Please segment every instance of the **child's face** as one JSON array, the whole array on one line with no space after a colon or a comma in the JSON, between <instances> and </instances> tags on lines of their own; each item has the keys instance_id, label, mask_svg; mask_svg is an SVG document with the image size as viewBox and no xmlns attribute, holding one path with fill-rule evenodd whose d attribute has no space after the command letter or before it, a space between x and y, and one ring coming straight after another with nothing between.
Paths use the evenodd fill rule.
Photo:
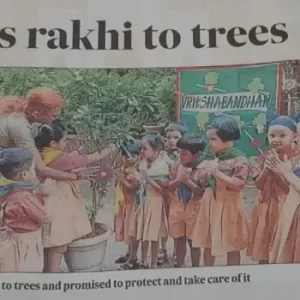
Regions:
<instances>
[{"instance_id":1,"label":"child's face","mask_svg":"<svg viewBox=\"0 0 300 300\"><path fill-rule=\"evenodd\" d=\"M227 142L223 142L217 134L216 130L214 129L209 129L207 135L208 133L209 144L210 150L214 153L219 153L227 149L228 148L228 144Z\"/></svg>"},{"instance_id":2,"label":"child's face","mask_svg":"<svg viewBox=\"0 0 300 300\"><path fill-rule=\"evenodd\" d=\"M65 136L57 142L56 141L52 141L50 145L52 149L53 148L58 149L58 150L65 151L65 150L67 146L67 137Z\"/></svg>"},{"instance_id":3,"label":"child's face","mask_svg":"<svg viewBox=\"0 0 300 300\"><path fill-rule=\"evenodd\" d=\"M277 150L281 150L286 148L291 147L292 144L296 137L296 134L286 127L280 125L276 125L269 128L268 133L268 140L271 148Z\"/></svg>"},{"instance_id":4,"label":"child's face","mask_svg":"<svg viewBox=\"0 0 300 300\"><path fill-rule=\"evenodd\" d=\"M133 154L131 154L131 157L127 155L124 155L123 158L124 164L127 166L132 166L136 165L139 159L139 155Z\"/></svg>"},{"instance_id":5,"label":"child's face","mask_svg":"<svg viewBox=\"0 0 300 300\"><path fill-rule=\"evenodd\" d=\"M151 161L157 156L158 152L158 151L152 148L149 144L147 140L148 139L143 138L141 141L141 157L146 160Z\"/></svg>"},{"instance_id":6,"label":"child's face","mask_svg":"<svg viewBox=\"0 0 300 300\"><path fill-rule=\"evenodd\" d=\"M180 157L180 162L183 166L187 166L193 162L199 157L199 153L193 155L190 151L186 149L182 149L178 148L178 152Z\"/></svg>"},{"instance_id":7,"label":"child's face","mask_svg":"<svg viewBox=\"0 0 300 300\"><path fill-rule=\"evenodd\" d=\"M33 161L31 166L30 169L22 172L21 176L22 181L31 182L36 182L37 178L36 176L35 165L35 161Z\"/></svg>"},{"instance_id":8,"label":"child's face","mask_svg":"<svg viewBox=\"0 0 300 300\"><path fill-rule=\"evenodd\" d=\"M176 145L179 139L182 138L182 134L178 131L169 131L166 133L167 145L168 150L176 150Z\"/></svg>"}]
</instances>

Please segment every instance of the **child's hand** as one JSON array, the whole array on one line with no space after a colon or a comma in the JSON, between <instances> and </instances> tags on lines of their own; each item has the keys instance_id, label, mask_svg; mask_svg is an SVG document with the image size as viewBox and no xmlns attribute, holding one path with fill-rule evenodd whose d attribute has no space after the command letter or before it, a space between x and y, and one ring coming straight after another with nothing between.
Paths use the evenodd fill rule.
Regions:
<instances>
[{"instance_id":1,"label":"child's hand","mask_svg":"<svg viewBox=\"0 0 300 300\"><path fill-rule=\"evenodd\" d=\"M177 180L182 183L186 183L189 179L189 176L187 170L183 168L180 168L178 171L177 176Z\"/></svg>"},{"instance_id":2,"label":"child's hand","mask_svg":"<svg viewBox=\"0 0 300 300\"><path fill-rule=\"evenodd\" d=\"M125 176L122 172L118 171L115 171L115 176L117 181L122 182L126 181L125 180Z\"/></svg>"},{"instance_id":3,"label":"child's hand","mask_svg":"<svg viewBox=\"0 0 300 300\"><path fill-rule=\"evenodd\" d=\"M205 169L209 175L214 175L212 176L216 175L217 172L219 168L219 163L217 159L214 160L210 161L209 161L206 163L204 167Z\"/></svg>"},{"instance_id":4,"label":"child's hand","mask_svg":"<svg viewBox=\"0 0 300 300\"><path fill-rule=\"evenodd\" d=\"M147 182L149 182L150 178L147 171L145 170L141 170L140 173L143 179Z\"/></svg>"},{"instance_id":5,"label":"child's hand","mask_svg":"<svg viewBox=\"0 0 300 300\"><path fill-rule=\"evenodd\" d=\"M283 175L287 173L292 172L293 168L293 166L291 160L289 160L287 156L284 156L284 160L282 162L279 158L278 155L272 157L267 160L267 163L270 169L275 173Z\"/></svg>"},{"instance_id":6,"label":"child's hand","mask_svg":"<svg viewBox=\"0 0 300 300\"><path fill-rule=\"evenodd\" d=\"M111 151L109 152L115 152L117 150L117 146L114 144L109 144L107 148Z\"/></svg>"},{"instance_id":7,"label":"child's hand","mask_svg":"<svg viewBox=\"0 0 300 300\"><path fill-rule=\"evenodd\" d=\"M80 146L77 151L78 151L79 154L83 154L85 150L85 145L84 144Z\"/></svg>"}]
</instances>

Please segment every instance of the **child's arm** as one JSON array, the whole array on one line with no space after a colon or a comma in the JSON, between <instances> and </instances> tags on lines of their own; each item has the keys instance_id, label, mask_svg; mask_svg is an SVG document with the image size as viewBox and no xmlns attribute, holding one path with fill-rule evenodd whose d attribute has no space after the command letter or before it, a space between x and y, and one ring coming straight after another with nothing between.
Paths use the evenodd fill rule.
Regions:
<instances>
[{"instance_id":1,"label":"child's arm","mask_svg":"<svg viewBox=\"0 0 300 300\"><path fill-rule=\"evenodd\" d=\"M145 178L147 183L153 186L154 189L158 192L162 194L164 192L164 188L167 187L167 183L163 183L161 182L159 183L155 181L149 177L147 177Z\"/></svg>"},{"instance_id":2,"label":"child's arm","mask_svg":"<svg viewBox=\"0 0 300 300\"><path fill-rule=\"evenodd\" d=\"M176 174L178 170L179 166L178 164L171 165L169 175L168 190L173 191L175 191L179 186L181 182L180 182L179 178L177 178Z\"/></svg>"},{"instance_id":3,"label":"child's arm","mask_svg":"<svg viewBox=\"0 0 300 300\"><path fill-rule=\"evenodd\" d=\"M300 174L298 175L294 173L291 171L286 173L285 172L284 177L289 184L299 193L300 193Z\"/></svg>"},{"instance_id":4,"label":"child's arm","mask_svg":"<svg viewBox=\"0 0 300 300\"><path fill-rule=\"evenodd\" d=\"M70 153L64 152L51 164L51 167L62 171L73 172L77 170L77 171L87 167L87 166L103 159L108 155L110 154L114 147L110 147L105 149L100 152L96 152L92 154L88 155L82 155L77 152L79 151L74 151Z\"/></svg>"},{"instance_id":5,"label":"child's arm","mask_svg":"<svg viewBox=\"0 0 300 300\"><path fill-rule=\"evenodd\" d=\"M130 178L130 180L125 177L124 174L120 173L117 173L117 181L121 183L125 188L126 189L132 192L134 192L138 189L139 183L139 181L135 178L132 176L134 178Z\"/></svg>"},{"instance_id":6,"label":"child's arm","mask_svg":"<svg viewBox=\"0 0 300 300\"><path fill-rule=\"evenodd\" d=\"M23 210L30 219L41 225L47 223L49 220L49 215L48 215L44 206L41 202L41 200L32 195L26 195L23 200L22 205Z\"/></svg>"},{"instance_id":7,"label":"child's arm","mask_svg":"<svg viewBox=\"0 0 300 300\"><path fill-rule=\"evenodd\" d=\"M212 170L212 174L216 179L221 181L225 183L228 188L234 191L240 191L244 188L247 183L248 176L249 174L250 168L248 160L245 159L241 159L241 160L235 163L233 167L233 171L232 176L228 176L218 169Z\"/></svg>"},{"instance_id":8,"label":"child's arm","mask_svg":"<svg viewBox=\"0 0 300 300\"><path fill-rule=\"evenodd\" d=\"M147 172L143 171L141 171L141 174L145 181L149 184L158 192L162 194L164 191L164 190L168 185L168 183L166 182L159 182L159 183L155 181L150 177L148 176Z\"/></svg>"},{"instance_id":9,"label":"child's arm","mask_svg":"<svg viewBox=\"0 0 300 300\"><path fill-rule=\"evenodd\" d=\"M200 182L196 183L196 182L192 180L187 172L187 170L182 169L177 173L177 177L180 182L181 183L185 184L193 193L197 195L197 194L202 192L203 190L203 186L200 186ZM197 171L200 172L200 170Z\"/></svg>"},{"instance_id":10,"label":"child's arm","mask_svg":"<svg viewBox=\"0 0 300 300\"><path fill-rule=\"evenodd\" d=\"M90 164L92 164L98 162L99 162L105 158L110 154L116 150L116 146L114 145L110 145L110 146L104 149L100 152L97 151L97 152L87 155L86 154L88 166Z\"/></svg>"},{"instance_id":11,"label":"child's arm","mask_svg":"<svg viewBox=\"0 0 300 300\"><path fill-rule=\"evenodd\" d=\"M285 156L283 161L278 158L280 157L274 157L272 161L269 162L270 167L272 171L281 176L282 176L281 179L286 181L285 182L290 185L299 193L300 193L300 168L295 167L295 171L293 168L293 164L291 159L290 161L287 156Z\"/></svg>"},{"instance_id":12,"label":"child's arm","mask_svg":"<svg viewBox=\"0 0 300 300\"><path fill-rule=\"evenodd\" d=\"M251 169L251 177L253 178L255 185L258 190L263 190L266 179L270 171L264 163L263 161L262 161L258 158L254 163Z\"/></svg>"}]
</instances>

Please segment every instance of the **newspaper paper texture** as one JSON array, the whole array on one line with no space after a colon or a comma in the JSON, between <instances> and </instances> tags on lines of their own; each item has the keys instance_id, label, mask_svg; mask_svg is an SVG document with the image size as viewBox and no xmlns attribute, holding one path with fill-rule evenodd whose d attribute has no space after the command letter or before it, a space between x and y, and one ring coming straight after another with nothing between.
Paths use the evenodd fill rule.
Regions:
<instances>
[{"instance_id":1,"label":"newspaper paper texture","mask_svg":"<svg viewBox=\"0 0 300 300\"><path fill-rule=\"evenodd\" d=\"M120 1L72 0L35 1L1 0L0 24L0 295L10 299L81 299L83 295L89 299L126 297L134 299L173 298L225 297L249 299L282 299L287 292L299 294L300 230L300 54L300 2L295 0L207 1L186 0Z\"/></svg>"}]
</instances>

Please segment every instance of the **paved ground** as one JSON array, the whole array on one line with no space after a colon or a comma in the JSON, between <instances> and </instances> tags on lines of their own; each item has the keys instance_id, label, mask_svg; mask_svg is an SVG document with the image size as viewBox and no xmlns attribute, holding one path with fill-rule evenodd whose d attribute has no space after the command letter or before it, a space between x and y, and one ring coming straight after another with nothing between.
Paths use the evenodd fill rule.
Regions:
<instances>
[{"instance_id":1,"label":"paved ground","mask_svg":"<svg viewBox=\"0 0 300 300\"><path fill-rule=\"evenodd\" d=\"M119 266L114 263L115 259L126 252L126 246L121 243L116 243L114 235L112 235L108 241L108 245L104 262L103 270L117 270ZM103 200L103 206L100 210L99 214L97 218L100 222L112 228L114 213L114 197L112 189L108 195L107 199ZM256 192L254 188L245 188L244 193L244 203L248 218L250 215L251 209L254 203L256 196ZM161 267L166 268L172 267L172 241L173 240L169 239L168 244L168 250L170 258L168 264ZM90 199L90 192L87 185L83 183L82 190L81 188L84 199ZM242 264L254 264L253 263L243 252L242 257ZM219 257L216 261L216 265L226 265L226 257ZM187 255L186 260L186 266L190 266L190 257L191 256ZM63 261L62 267L62 271L65 272L67 271L65 263ZM203 265L203 261L201 258L201 265Z\"/></svg>"}]
</instances>

